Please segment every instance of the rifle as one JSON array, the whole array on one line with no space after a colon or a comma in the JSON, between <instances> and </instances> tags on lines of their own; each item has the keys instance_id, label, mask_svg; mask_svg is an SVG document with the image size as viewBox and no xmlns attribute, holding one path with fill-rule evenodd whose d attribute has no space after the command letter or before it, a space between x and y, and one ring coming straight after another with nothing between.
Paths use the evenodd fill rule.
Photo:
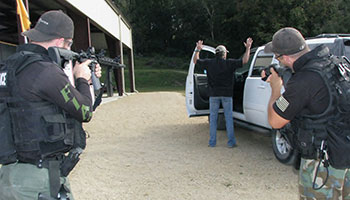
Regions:
<instances>
[{"instance_id":1,"label":"rifle","mask_svg":"<svg viewBox=\"0 0 350 200\"><path fill-rule=\"evenodd\" d=\"M101 66L102 67L106 67L114 69L119 68L125 68L125 65L121 64L120 61L120 57L117 57L113 59L109 57L105 56L105 52L103 49L98 53L95 52L95 48L94 47L90 47L84 52L83 50L79 55L79 62L84 61L87 59L88 59L92 60L93 70L96 65L98 62ZM99 89L101 89L101 85L99 83ZM93 78L92 76L92 79L94 82Z\"/></svg>"},{"instance_id":2,"label":"rifle","mask_svg":"<svg viewBox=\"0 0 350 200\"><path fill-rule=\"evenodd\" d=\"M93 61L89 64L89 66L92 72L91 76L93 85L95 91L97 91L101 89L101 85L100 81L93 72L95 72L95 68L98 62L101 66L105 66L115 68L124 68L125 66L120 63L120 58L117 57L113 59L108 57L107 57L103 54L106 52L102 49L100 53L96 54L95 51L94 47L89 47L86 51L82 51L79 53L69 50L57 47L49 47L48 50L49 55L52 60L57 63L60 67L64 68L69 61L72 60L76 60L81 63L89 59Z\"/></svg>"},{"instance_id":3,"label":"rifle","mask_svg":"<svg viewBox=\"0 0 350 200\"><path fill-rule=\"evenodd\" d=\"M82 51L81 50L80 56L84 58L95 60L102 66L106 67L119 68L125 68L125 65L121 64L120 61L120 57L117 57L113 59L109 57L105 56L105 50L102 49L99 54L95 53L94 47L89 47L86 52Z\"/></svg>"}]
</instances>

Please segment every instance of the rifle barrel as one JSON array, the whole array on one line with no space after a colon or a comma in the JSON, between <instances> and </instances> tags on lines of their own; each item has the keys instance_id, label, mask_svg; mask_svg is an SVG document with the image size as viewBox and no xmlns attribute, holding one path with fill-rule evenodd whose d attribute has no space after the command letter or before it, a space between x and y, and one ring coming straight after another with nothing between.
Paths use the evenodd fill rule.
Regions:
<instances>
[{"instance_id":1,"label":"rifle barrel","mask_svg":"<svg viewBox=\"0 0 350 200\"><path fill-rule=\"evenodd\" d=\"M102 66L109 66L119 68L125 68L125 65L120 64L119 62L114 59L107 57L99 57L98 59L98 63Z\"/></svg>"}]
</instances>

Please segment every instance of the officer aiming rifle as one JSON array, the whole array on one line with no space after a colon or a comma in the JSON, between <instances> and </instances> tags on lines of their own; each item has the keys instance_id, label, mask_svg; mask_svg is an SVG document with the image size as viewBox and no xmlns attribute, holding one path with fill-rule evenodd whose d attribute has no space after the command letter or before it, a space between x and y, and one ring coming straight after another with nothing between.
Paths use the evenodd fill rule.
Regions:
<instances>
[{"instance_id":1,"label":"officer aiming rifle","mask_svg":"<svg viewBox=\"0 0 350 200\"><path fill-rule=\"evenodd\" d=\"M330 54L328 47L321 45L312 50L308 46L303 36L296 28L286 27L279 30L273 35L272 40L265 47L264 52L273 53L280 64L290 68L294 73L286 84L285 91L281 94L282 82L278 68L269 67L271 73L266 80L271 85L271 94L268 106L268 119L272 128L279 129L290 123L291 129L286 138L301 157L299 168L299 199L350 199L350 153L350 122L349 118L350 110L350 78L349 60L345 57L339 58ZM266 71L262 71L262 78L267 75Z\"/></svg>"},{"instance_id":2,"label":"officer aiming rifle","mask_svg":"<svg viewBox=\"0 0 350 200\"><path fill-rule=\"evenodd\" d=\"M0 88L0 128L0 164L0 200L17 199L74 199L69 185L69 181L67 176L79 160L79 156L86 145L86 135L82 127L82 123L91 121L93 111L92 98L89 81L94 73L98 78L101 74L101 68L98 64L93 74L89 68L90 63L95 63L94 59L90 60L90 56L75 63L73 72L75 80L73 85L60 66L64 66L65 61L60 59L63 51L57 51L55 59L50 58L48 49L52 47L66 49L64 56L69 60L84 57L69 50L73 42L74 24L70 17L61 11L56 10L44 13L37 22L35 27L22 33L29 38L30 43L18 46L16 52L0 64L1 75L5 78Z\"/></svg>"}]
</instances>

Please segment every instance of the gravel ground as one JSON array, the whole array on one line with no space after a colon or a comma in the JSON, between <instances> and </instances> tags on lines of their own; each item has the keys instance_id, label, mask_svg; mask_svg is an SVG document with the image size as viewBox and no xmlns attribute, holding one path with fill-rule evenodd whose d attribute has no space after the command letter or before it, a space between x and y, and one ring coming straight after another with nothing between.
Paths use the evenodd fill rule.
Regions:
<instances>
[{"instance_id":1,"label":"gravel ground","mask_svg":"<svg viewBox=\"0 0 350 200\"><path fill-rule=\"evenodd\" d=\"M298 199L297 176L290 167L279 163L273 155L271 141L269 136L238 127L234 127L239 147L231 149L226 147L227 138L225 131L218 131L217 145L214 149L207 146L209 135L209 126L207 117L187 118L184 94L172 92L155 92L134 94L102 105L97 109L92 121L84 126L89 134L87 148L81 156L81 160L70 176L71 185L76 200L143 199L171 200L194 199L198 200L209 199L231 200L235 199L250 200L259 199L264 200L279 199L294 200Z\"/></svg>"}]
</instances>

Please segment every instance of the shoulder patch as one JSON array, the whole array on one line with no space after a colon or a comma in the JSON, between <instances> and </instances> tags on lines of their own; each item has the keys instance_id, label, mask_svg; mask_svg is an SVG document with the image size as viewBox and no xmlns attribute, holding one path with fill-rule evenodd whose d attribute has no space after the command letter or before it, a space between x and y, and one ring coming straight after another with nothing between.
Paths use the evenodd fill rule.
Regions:
<instances>
[{"instance_id":1,"label":"shoulder patch","mask_svg":"<svg viewBox=\"0 0 350 200\"><path fill-rule=\"evenodd\" d=\"M282 96L281 95L278 99L277 98L276 105L282 112L286 112L285 111L288 107L289 106L289 102Z\"/></svg>"}]
</instances>

